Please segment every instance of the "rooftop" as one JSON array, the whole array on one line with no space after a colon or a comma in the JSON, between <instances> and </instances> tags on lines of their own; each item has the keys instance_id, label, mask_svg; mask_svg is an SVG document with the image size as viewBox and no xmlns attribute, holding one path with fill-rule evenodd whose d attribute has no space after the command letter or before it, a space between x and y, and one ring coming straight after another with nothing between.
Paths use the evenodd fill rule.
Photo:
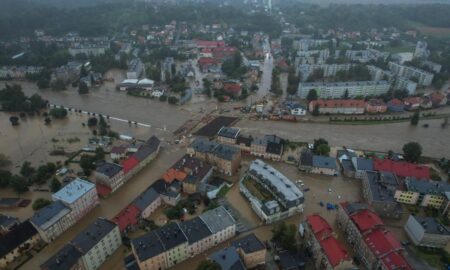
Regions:
<instances>
[{"instance_id":1,"label":"rooftop","mask_svg":"<svg viewBox=\"0 0 450 270\"><path fill-rule=\"evenodd\" d=\"M54 200L60 200L66 203L71 204L87 193L93 189L95 189L95 184L79 178L77 178L62 188L57 192L52 195L52 196Z\"/></svg>"},{"instance_id":2,"label":"rooftop","mask_svg":"<svg viewBox=\"0 0 450 270\"><path fill-rule=\"evenodd\" d=\"M41 269L46 270L72 270L74 265L76 265L82 256L82 254L77 248L70 244L67 244L54 255L47 260L46 262L41 265Z\"/></svg>"},{"instance_id":3,"label":"rooftop","mask_svg":"<svg viewBox=\"0 0 450 270\"><path fill-rule=\"evenodd\" d=\"M114 223L104 218L98 218L95 222L91 224L77 235L71 242L81 253L85 254L91 250L94 246L113 230L118 226Z\"/></svg>"},{"instance_id":4,"label":"rooftop","mask_svg":"<svg viewBox=\"0 0 450 270\"><path fill-rule=\"evenodd\" d=\"M265 250L266 248L263 242L259 239L257 237L254 233L252 233L248 235L240 238L236 240L231 243L236 249L240 248L247 254L259 251L261 250Z\"/></svg>"},{"instance_id":5,"label":"rooftop","mask_svg":"<svg viewBox=\"0 0 450 270\"><path fill-rule=\"evenodd\" d=\"M169 250L187 242L188 240L186 236L181 229L179 224L178 224L174 222L167 224L164 226L159 228L154 231L158 236L163 245L165 250Z\"/></svg>"},{"instance_id":6,"label":"rooftop","mask_svg":"<svg viewBox=\"0 0 450 270\"><path fill-rule=\"evenodd\" d=\"M161 195L154 189L150 187L139 195L133 202L132 204L136 206L141 211L143 211Z\"/></svg>"},{"instance_id":7,"label":"rooftop","mask_svg":"<svg viewBox=\"0 0 450 270\"><path fill-rule=\"evenodd\" d=\"M238 121L238 118L234 117L223 116L219 116L198 130L194 135L208 137L212 137L216 135L222 127L226 127L230 126L237 121Z\"/></svg>"},{"instance_id":8,"label":"rooftop","mask_svg":"<svg viewBox=\"0 0 450 270\"><path fill-rule=\"evenodd\" d=\"M135 239L131 240L131 245L133 246L137 256L140 261L145 261L162 253L165 251L164 247L161 242L157 234L153 231L152 231L148 233Z\"/></svg>"},{"instance_id":9,"label":"rooftop","mask_svg":"<svg viewBox=\"0 0 450 270\"><path fill-rule=\"evenodd\" d=\"M113 163L108 162L104 162L96 168L96 172L104 175L110 178L113 177L121 171L122 171L122 167L120 165Z\"/></svg>"},{"instance_id":10,"label":"rooftop","mask_svg":"<svg viewBox=\"0 0 450 270\"><path fill-rule=\"evenodd\" d=\"M322 239L326 238L328 236L332 233L332 229L326 220L321 216L317 214L313 214L315 215L311 215L306 218L306 221L309 225L310 226L313 233L319 241Z\"/></svg>"},{"instance_id":11,"label":"rooftop","mask_svg":"<svg viewBox=\"0 0 450 270\"><path fill-rule=\"evenodd\" d=\"M118 213L112 220L115 223L119 226L119 230L122 232L130 226L138 223L138 217L140 213L140 211L135 205L131 204L130 204Z\"/></svg>"},{"instance_id":12,"label":"rooftop","mask_svg":"<svg viewBox=\"0 0 450 270\"><path fill-rule=\"evenodd\" d=\"M429 167L425 166L418 165L406 162L398 161L393 161L389 159L374 159L374 168L376 171L391 172L395 174L400 177L409 177L407 176L414 177L424 179L429 179L430 177Z\"/></svg>"},{"instance_id":13,"label":"rooftop","mask_svg":"<svg viewBox=\"0 0 450 270\"><path fill-rule=\"evenodd\" d=\"M371 191L373 200L376 201L394 202L396 201L394 197L395 190L399 187L399 182L398 184L397 179L393 173L385 172L378 173L373 171L368 171L366 172L369 183L369 186Z\"/></svg>"},{"instance_id":14,"label":"rooftop","mask_svg":"<svg viewBox=\"0 0 450 270\"><path fill-rule=\"evenodd\" d=\"M54 201L49 205L43 208L38 211L32 216L30 220L34 225L40 227L43 231L50 227L72 211L67 207L60 201Z\"/></svg>"},{"instance_id":15,"label":"rooftop","mask_svg":"<svg viewBox=\"0 0 450 270\"><path fill-rule=\"evenodd\" d=\"M0 236L0 258L2 258L9 253L27 241L32 237L38 233L37 231L29 221L26 221L16 226L10 231L7 234Z\"/></svg>"},{"instance_id":16,"label":"rooftop","mask_svg":"<svg viewBox=\"0 0 450 270\"><path fill-rule=\"evenodd\" d=\"M450 192L450 184L445 183L441 182L425 180L418 180L417 178L409 177L405 179L405 184L408 191L413 191L418 192L424 194L433 194L438 195L445 196L445 192Z\"/></svg>"},{"instance_id":17,"label":"rooftop","mask_svg":"<svg viewBox=\"0 0 450 270\"><path fill-rule=\"evenodd\" d=\"M401 249L402 247L401 245L395 237L393 233L382 228L383 229L376 229L371 231L371 232L364 236L364 240L369 247L372 251L378 258L391 252L394 252Z\"/></svg>"},{"instance_id":18,"label":"rooftop","mask_svg":"<svg viewBox=\"0 0 450 270\"><path fill-rule=\"evenodd\" d=\"M341 243L333 236L331 235L320 241L320 244L324 251L330 263L334 268L338 265L343 261L350 261L351 259L342 243Z\"/></svg>"},{"instance_id":19,"label":"rooftop","mask_svg":"<svg viewBox=\"0 0 450 270\"><path fill-rule=\"evenodd\" d=\"M335 158L331 157L315 155L313 155L313 157L312 161L313 167L325 168L332 169L337 169L336 160Z\"/></svg>"},{"instance_id":20,"label":"rooftop","mask_svg":"<svg viewBox=\"0 0 450 270\"><path fill-rule=\"evenodd\" d=\"M355 157L356 169L358 170L369 171L373 171L373 160L369 158L367 158Z\"/></svg>"},{"instance_id":21,"label":"rooftop","mask_svg":"<svg viewBox=\"0 0 450 270\"><path fill-rule=\"evenodd\" d=\"M384 226L384 224L380 217L375 213L372 211L368 209L363 209L351 215L350 217L360 231L363 232L367 231L376 227L383 226Z\"/></svg>"},{"instance_id":22,"label":"rooftop","mask_svg":"<svg viewBox=\"0 0 450 270\"><path fill-rule=\"evenodd\" d=\"M239 128L227 127L223 127L219 130L218 135L219 136L234 139L236 139L240 132L240 130Z\"/></svg>"},{"instance_id":23,"label":"rooftop","mask_svg":"<svg viewBox=\"0 0 450 270\"><path fill-rule=\"evenodd\" d=\"M235 247L232 246L218 251L210 255L210 258L218 264L219 264L222 270L242 270L246 269L243 264L237 252Z\"/></svg>"},{"instance_id":24,"label":"rooftop","mask_svg":"<svg viewBox=\"0 0 450 270\"><path fill-rule=\"evenodd\" d=\"M425 217L415 216L411 215L410 217L412 217L419 223L420 223L425 232L425 233L443 235L450 235L450 229L447 227L441 224L436 218L432 217Z\"/></svg>"},{"instance_id":25,"label":"rooftop","mask_svg":"<svg viewBox=\"0 0 450 270\"><path fill-rule=\"evenodd\" d=\"M203 220L199 217L195 217L195 218L185 221L183 221L180 225L181 228L188 240L189 244L191 244L203 239L213 234Z\"/></svg>"},{"instance_id":26,"label":"rooftop","mask_svg":"<svg viewBox=\"0 0 450 270\"><path fill-rule=\"evenodd\" d=\"M200 217L205 223L209 228L213 234L214 234L227 228L234 225L235 224L235 220L234 219L226 209L222 206L221 206L214 209L207 211L200 215Z\"/></svg>"},{"instance_id":27,"label":"rooftop","mask_svg":"<svg viewBox=\"0 0 450 270\"><path fill-rule=\"evenodd\" d=\"M365 101L363 100L324 100L320 99L318 100L314 100L310 102L310 106L315 107L315 106L319 106L321 108L336 108L349 107L353 107L364 108L365 106Z\"/></svg>"},{"instance_id":28,"label":"rooftop","mask_svg":"<svg viewBox=\"0 0 450 270\"><path fill-rule=\"evenodd\" d=\"M379 81L361 81L341 82L307 82L299 84L303 87L321 87L319 86L329 87L336 86L341 87L362 86L383 85L388 85L390 84L386 81L383 80Z\"/></svg>"}]
</instances>

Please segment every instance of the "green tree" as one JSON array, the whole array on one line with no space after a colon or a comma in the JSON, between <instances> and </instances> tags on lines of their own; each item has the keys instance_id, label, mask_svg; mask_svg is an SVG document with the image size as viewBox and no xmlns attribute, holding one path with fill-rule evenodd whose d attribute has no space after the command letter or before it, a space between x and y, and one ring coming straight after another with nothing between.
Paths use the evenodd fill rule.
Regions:
<instances>
[{"instance_id":1,"label":"green tree","mask_svg":"<svg viewBox=\"0 0 450 270\"><path fill-rule=\"evenodd\" d=\"M422 152L422 147L419 143L415 142L410 142L406 144L405 144L402 149L404 154L405 160L409 161L410 162L418 162L421 156Z\"/></svg>"},{"instance_id":2,"label":"green tree","mask_svg":"<svg viewBox=\"0 0 450 270\"><path fill-rule=\"evenodd\" d=\"M66 117L68 113L67 109L61 107L59 108L54 108L50 109L50 110L49 114L53 117L59 119L65 118Z\"/></svg>"},{"instance_id":3,"label":"green tree","mask_svg":"<svg viewBox=\"0 0 450 270\"><path fill-rule=\"evenodd\" d=\"M13 175L10 180L10 185L16 193L20 194L19 195L28 191L28 184L25 178L17 175Z\"/></svg>"},{"instance_id":4,"label":"green tree","mask_svg":"<svg viewBox=\"0 0 450 270\"><path fill-rule=\"evenodd\" d=\"M35 169L32 167L30 162L26 161L22 164L22 166L20 172L21 175L28 178L29 177L35 172Z\"/></svg>"},{"instance_id":5,"label":"green tree","mask_svg":"<svg viewBox=\"0 0 450 270\"><path fill-rule=\"evenodd\" d=\"M196 269L197 270L221 270L220 264L219 266L216 262L209 260L205 260L201 262Z\"/></svg>"},{"instance_id":6,"label":"green tree","mask_svg":"<svg viewBox=\"0 0 450 270\"><path fill-rule=\"evenodd\" d=\"M61 91L66 90L66 84L63 79L56 79L55 81L51 83L51 86L52 90L57 91Z\"/></svg>"},{"instance_id":7,"label":"green tree","mask_svg":"<svg viewBox=\"0 0 450 270\"><path fill-rule=\"evenodd\" d=\"M79 83L78 92L80 95L83 94L87 94L89 91L89 89L87 85L84 81L80 81Z\"/></svg>"},{"instance_id":8,"label":"green tree","mask_svg":"<svg viewBox=\"0 0 450 270\"><path fill-rule=\"evenodd\" d=\"M83 170L84 174L87 176L89 176L91 172L91 170L95 169L96 165L95 164L95 157L90 155L85 155L87 154L80 156L80 166Z\"/></svg>"},{"instance_id":9,"label":"green tree","mask_svg":"<svg viewBox=\"0 0 450 270\"><path fill-rule=\"evenodd\" d=\"M273 233L273 241L274 241L278 244L285 249L292 251L296 251L297 247L295 237L296 239L296 233L297 231L295 225L291 224L287 225L286 223L282 222L273 227L272 231Z\"/></svg>"},{"instance_id":10,"label":"green tree","mask_svg":"<svg viewBox=\"0 0 450 270\"><path fill-rule=\"evenodd\" d=\"M320 144L317 148L315 153L318 155L324 156L328 156L330 152L330 146L326 144Z\"/></svg>"},{"instance_id":11,"label":"green tree","mask_svg":"<svg viewBox=\"0 0 450 270\"><path fill-rule=\"evenodd\" d=\"M410 121L411 125L417 126L419 122L420 114L419 112L415 112L411 118L412 119Z\"/></svg>"},{"instance_id":12,"label":"green tree","mask_svg":"<svg viewBox=\"0 0 450 270\"><path fill-rule=\"evenodd\" d=\"M4 170L0 170L0 187L6 187L10 185L11 178L12 176L11 172Z\"/></svg>"},{"instance_id":13,"label":"green tree","mask_svg":"<svg viewBox=\"0 0 450 270\"><path fill-rule=\"evenodd\" d=\"M88 127L96 127L98 123L98 119L96 117L93 117L89 118L87 123Z\"/></svg>"},{"instance_id":14,"label":"green tree","mask_svg":"<svg viewBox=\"0 0 450 270\"><path fill-rule=\"evenodd\" d=\"M39 198L35 200L32 205L32 209L35 211L37 211L51 204L51 201L47 199L43 198Z\"/></svg>"},{"instance_id":15,"label":"green tree","mask_svg":"<svg viewBox=\"0 0 450 270\"><path fill-rule=\"evenodd\" d=\"M50 80L46 78L42 77L40 77L37 82L38 83L36 83L39 89L46 89L50 87Z\"/></svg>"},{"instance_id":16,"label":"green tree","mask_svg":"<svg viewBox=\"0 0 450 270\"><path fill-rule=\"evenodd\" d=\"M315 89L312 89L308 92L307 99L309 102L315 100L319 99L318 98L318 95L316 90Z\"/></svg>"},{"instance_id":17,"label":"green tree","mask_svg":"<svg viewBox=\"0 0 450 270\"><path fill-rule=\"evenodd\" d=\"M53 178L50 184L50 189L52 193L54 193L61 189L61 185L62 186L59 180L55 178Z\"/></svg>"},{"instance_id":18,"label":"green tree","mask_svg":"<svg viewBox=\"0 0 450 270\"><path fill-rule=\"evenodd\" d=\"M314 153L318 154L317 153L318 150L317 150L320 145L328 145L328 143L325 139L321 138L317 139L314 139L313 149Z\"/></svg>"},{"instance_id":19,"label":"green tree","mask_svg":"<svg viewBox=\"0 0 450 270\"><path fill-rule=\"evenodd\" d=\"M168 103L174 105L178 103L178 98L174 96L170 96L168 99Z\"/></svg>"},{"instance_id":20,"label":"green tree","mask_svg":"<svg viewBox=\"0 0 450 270\"><path fill-rule=\"evenodd\" d=\"M11 163L10 159L5 155L1 153L0 154L0 168L5 167L10 165Z\"/></svg>"},{"instance_id":21,"label":"green tree","mask_svg":"<svg viewBox=\"0 0 450 270\"><path fill-rule=\"evenodd\" d=\"M38 110L46 107L47 102L44 100L43 100L41 96L37 94L33 94L29 99L32 111L33 110Z\"/></svg>"},{"instance_id":22,"label":"green tree","mask_svg":"<svg viewBox=\"0 0 450 270\"><path fill-rule=\"evenodd\" d=\"M100 136L106 136L108 133L108 126L103 116L100 116L99 119L100 119L99 124L99 132Z\"/></svg>"}]
</instances>

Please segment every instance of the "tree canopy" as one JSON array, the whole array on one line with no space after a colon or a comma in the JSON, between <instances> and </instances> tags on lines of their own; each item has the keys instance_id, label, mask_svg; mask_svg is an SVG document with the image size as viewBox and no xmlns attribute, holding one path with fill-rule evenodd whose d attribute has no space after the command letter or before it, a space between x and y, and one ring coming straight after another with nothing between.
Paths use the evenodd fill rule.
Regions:
<instances>
[{"instance_id":1,"label":"tree canopy","mask_svg":"<svg viewBox=\"0 0 450 270\"><path fill-rule=\"evenodd\" d=\"M407 161L412 162L418 162L421 156L422 152L422 147L419 143L415 142L410 142L406 144L405 144L402 149L404 154L404 157Z\"/></svg>"}]
</instances>

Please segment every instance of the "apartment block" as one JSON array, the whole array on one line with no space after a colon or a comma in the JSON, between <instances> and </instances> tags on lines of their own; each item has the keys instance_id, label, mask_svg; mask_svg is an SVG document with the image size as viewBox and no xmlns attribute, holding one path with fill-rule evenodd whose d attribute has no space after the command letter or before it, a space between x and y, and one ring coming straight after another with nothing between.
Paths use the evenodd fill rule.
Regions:
<instances>
[{"instance_id":1,"label":"apartment block","mask_svg":"<svg viewBox=\"0 0 450 270\"><path fill-rule=\"evenodd\" d=\"M380 80L382 81L373 81L343 82L327 83L321 82L305 83L303 82L299 83L297 94L299 98L306 99L310 91L314 89L317 93L318 97L324 99L336 99L341 98L347 93L350 98L359 97L374 96L378 96L384 94L388 92L391 85L386 81Z\"/></svg>"},{"instance_id":2,"label":"apartment block","mask_svg":"<svg viewBox=\"0 0 450 270\"><path fill-rule=\"evenodd\" d=\"M31 224L35 227L44 242L50 243L69 228L74 225L76 221L73 217L70 209L60 201L55 201L49 205L37 211L30 219Z\"/></svg>"},{"instance_id":3,"label":"apartment block","mask_svg":"<svg viewBox=\"0 0 450 270\"><path fill-rule=\"evenodd\" d=\"M242 259L245 266L248 269L254 268L260 265L264 265L266 261L267 251L266 247L262 241L253 233L248 235L240 238L232 242L231 245L235 247L238 253Z\"/></svg>"},{"instance_id":4,"label":"apartment block","mask_svg":"<svg viewBox=\"0 0 450 270\"><path fill-rule=\"evenodd\" d=\"M430 86L435 75L431 73L417 68L399 64L394 62L390 62L389 61L388 66L390 70L395 76L404 77L408 79L413 79L417 80L418 84L424 86Z\"/></svg>"},{"instance_id":5,"label":"apartment block","mask_svg":"<svg viewBox=\"0 0 450 270\"><path fill-rule=\"evenodd\" d=\"M408 236L414 244L414 245L419 246L435 248L445 248L450 240L450 229L439 222L436 218L430 217L426 217L416 216L410 215L404 227L404 229Z\"/></svg>"}]
</instances>

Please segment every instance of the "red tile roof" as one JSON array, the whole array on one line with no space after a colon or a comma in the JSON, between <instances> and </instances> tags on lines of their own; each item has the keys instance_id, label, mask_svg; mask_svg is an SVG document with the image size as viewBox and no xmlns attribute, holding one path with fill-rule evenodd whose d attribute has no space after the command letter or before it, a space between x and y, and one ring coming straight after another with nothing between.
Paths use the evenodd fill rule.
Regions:
<instances>
[{"instance_id":1,"label":"red tile roof","mask_svg":"<svg viewBox=\"0 0 450 270\"><path fill-rule=\"evenodd\" d=\"M415 177L418 179L430 179L430 172L429 167L425 166L418 165L407 162L395 161L388 159L374 159L374 168L376 171L387 172L391 172L395 174L400 177Z\"/></svg>"},{"instance_id":2,"label":"red tile roof","mask_svg":"<svg viewBox=\"0 0 450 270\"><path fill-rule=\"evenodd\" d=\"M418 104L422 103L422 98L420 97L408 97L403 100L405 104Z\"/></svg>"},{"instance_id":3,"label":"red tile roof","mask_svg":"<svg viewBox=\"0 0 450 270\"><path fill-rule=\"evenodd\" d=\"M122 164L123 170L125 174L127 173L139 164L139 162L134 156L130 156L128 159L124 160Z\"/></svg>"},{"instance_id":4,"label":"red tile roof","mask_svg":"<svg viewBox=\"0 0 450 270\"><path fill-rule=\"evenodd\" d=\"M331 108L350 107L355 107L364 108L365 106L365 101L363 100L326 100L318 99L320 100L315 100L310 103L314 107L317 105L322 108Z\"/></svg>"},{"instance_id":5,"label":"red tile roof","mask_svg":"<svg viewBox=\"0 0 450 270\"><path fill-rule=\"evenodd\" d=\"M391 252L400 250L402 248L400 243L396 240L394 235L390 232L384 229L375 229L368 234L364 236L364 240L367 245L378 258L383 256Z\"/></svg>"},{"instance_id":6,"label":"red tile roof","mask_svg":"<svg viewBox=\"0 0 450 270\"><path fill-rule=\"evenodd\" d=\"M330 236L320 241L320 243L330 263L333 267L335 267L341 263L343 261L350 261L350 258L344 246L337 239L332 236Z\"/></svg>"},{"instance_id":7,"label":"red tile roof","mask_svg":"<svg viewBox=\"0 0 450 270\"><path fill-rule=\"evenodd\" d=\"M139 219L140 211L137 207L132 204L130 204L115 216L112 220L115 223L119 226L119 230L122 232L130 226L132 225L136 225L138 223Z\"/></svg>"},{"instance_id":8,"label":"red tile roof","mask_svg":"<svg viewBox=\"0 0 450 270\"><path fill-rule=\"evenodd\" d=\"M388 104L396 106L400 106L404 104L403 103L401 100L397 99L393 99L389 101Z\"/></svg>"},{"instance_id":9,"label":"red tile roof","mask_svg":"<svg viewBox=\"0 0 450 270\"><path fill-rule=\"evenodd\" d=\"M171 183L175 180L182 181L187 177L187 173L181 170L178 170L174 168L170 168L164 173L163 178L167 183Z\"/></svg>"},{"instance_id":10,"label":"red tile roof","mask_svg":"<svg viewBox=\"0 0 450 270\"><path fill-rule=\"evenodd\" d=\"M199 58L197 62L198 62L199 65L216 64L218 64L218 60L215 59L210 57L203 57Z\"/></svg>"},{"instance_id":11,"label":"red tile roof","mask_svg":"<svg viewBox=\"0 0 450 270\"><path fill-rule=\"evenodd\" d=\"M332 233L332 229L331 228L325 219L319 215L315 214L317 215L311 215L307 217L307 221L316 237L320 240L324 238Z\"/></svg>"},{"instance_id":12,"label":"red tile roof","mask_svg":"<svg viewBox=\"0 0 450 270\"><path fill-rule=\"evenodd\" d=\"M387 255L381 259L381 260L385 266L388 270L412 270L412 268L405 259L402 255L397 252L394 252Z\"/></svg>"},{"instance_id":13,"label":"red tile roof","mask_svg":"<svg viewBox=\"0 0 450 270\"><path fill-rule=\"evenodd\" d=\"M196 45L199 47L221 47L225 46L225 42L223 41L212 41L196 40Z\"/></svg>"},{"instance_id":14,"label":"red tile roof","mask_svg":"<svg viewBox=\"0 0 450 270\"><path fill-rule=\"evenodd\" d=\"M233 94L238 94L241 90L241 85L237 83L224 83L223 88L223 89L226 93Z\"/></svg>"},{"instance_id":15,"label":"red tile roof","mask_svg":"<svg viewBox=\"0 0 450 270\"><path fill-rule=\"evenodd\" d=\"M366 209L361 211L360 211L352 215L351 214L351 218L355 224L361 232L364 232L377 226L384 225L384 224L380 218L380 217L370 210Z\"/></svg>"},{"instance_id":16,"label":"red tile roof","mask_svg":"<svg viewBox=\"0 0 450 270\"><path fill-rule=\"evenodd\" d=\"M107 197L112 191L113 190L109 187L105 185L98 183L96 183L96 187L98 195L103 198Z\"/></svg>"}]
</instances>

